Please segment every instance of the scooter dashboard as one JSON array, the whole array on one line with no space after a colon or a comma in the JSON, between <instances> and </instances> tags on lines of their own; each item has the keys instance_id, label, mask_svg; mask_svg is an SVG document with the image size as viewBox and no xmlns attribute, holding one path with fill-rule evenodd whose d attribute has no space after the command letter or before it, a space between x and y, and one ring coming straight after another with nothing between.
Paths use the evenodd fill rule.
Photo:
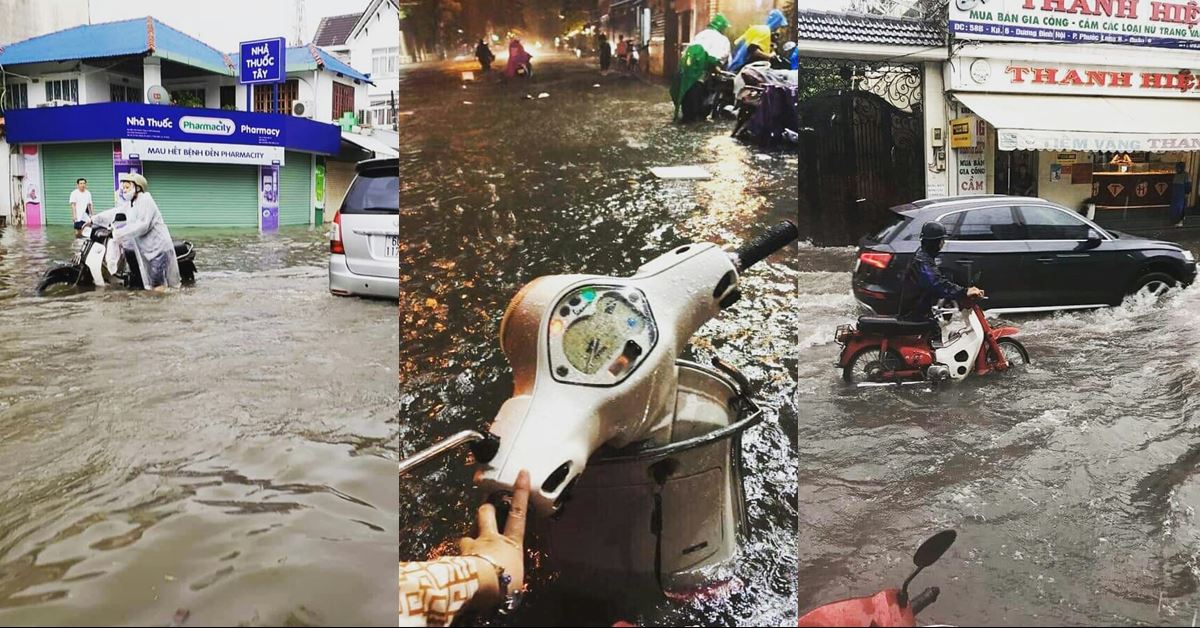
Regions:
<instances>
[{"instance_id":1,"label":"scooter dashboard","mask_svg":"<svg viewBox=\"0 0 1200 628\"><path fill-rule=\"evenodd\" d=\"M617 286L587 285L568 292L556 304L549 323L549 354L551 371L555 380L566 383L593 386L614 386L625 380L640 366L657 342L658 330L645 295L635 288Z\"/></svg>"}]
</instances>

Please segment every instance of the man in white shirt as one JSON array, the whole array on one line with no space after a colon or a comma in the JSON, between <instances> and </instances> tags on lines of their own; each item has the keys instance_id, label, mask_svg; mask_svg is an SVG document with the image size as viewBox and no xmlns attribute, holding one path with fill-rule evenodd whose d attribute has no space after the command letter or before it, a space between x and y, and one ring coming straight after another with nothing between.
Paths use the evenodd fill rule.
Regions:
<instances>
[{"instance_id":1,"label":"man in white shirt","mask_svg":"<svg viewBox=\"0 0 1200 628\"><path fill-rule=\"evenodd\" d=\"M91 194L87 187L87 180L84 178L78 178L76 189L71 192L70 199L74 226L76 233L76 237L82 237L82 226L89 220L92 213L93 203Z\"/></svg>"}]
</instances>

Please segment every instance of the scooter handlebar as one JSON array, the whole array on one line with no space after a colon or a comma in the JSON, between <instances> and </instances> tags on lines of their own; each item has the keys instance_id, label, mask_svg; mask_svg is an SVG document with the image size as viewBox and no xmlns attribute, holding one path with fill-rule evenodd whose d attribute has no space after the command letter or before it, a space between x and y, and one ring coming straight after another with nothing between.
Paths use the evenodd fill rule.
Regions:
<instances>
[{"instance_id":1,"label":"scooter handlebar","mask_svg":"<svg viewBox=\"0 0 1200 628\"><path fill-rule=\"evenodd\" d=\"M918 614L932 603L936 601L940 593L939 587L929 587L913 598L911 602L913 616Z\"/></svg>"},{"instance_id":2,"label":"scooter handlebar","mask_svg":"<svg viewBox=\"0 0 1200 628\"><path fill-rule=\"evenodd\" d=\"M792 221L782 221L754 239L744 244L735 251L737 269L739 273L786 246L799 237L798 227Z\"/></svg>"}]
</instances>

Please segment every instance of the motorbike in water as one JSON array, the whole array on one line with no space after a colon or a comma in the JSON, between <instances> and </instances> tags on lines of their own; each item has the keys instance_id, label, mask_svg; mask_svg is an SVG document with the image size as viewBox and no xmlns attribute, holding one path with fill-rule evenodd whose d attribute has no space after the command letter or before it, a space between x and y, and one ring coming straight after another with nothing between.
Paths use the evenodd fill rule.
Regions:
<instances>
[{"instance_id":1,"label":"motorbike in water","mask_svg":"<svg viewBox=\"0 0 1200 628\"><path fill-rule=\"evenodd\" d=\"M680 246L644 264L630 277L575 274L538 277L520 289L508 306L500 324L500 345L513 371L514 393L499 409L487 434L465 431L400 462L401 475L463 444L469 444L476 467L475 483L501 511L521 469L529 470L531 525L543 526L547 561L556 567L559 586L612 600L649 596L680 598L728 581L733 575L718 574L736 555L747 526L742 480L740 435L762 419L749 382L736 368L716 358L711 366L680 359L694 334L703 324L740 300L740 278L751 266L798 239L797 225L784 221L733 252L703 241Z\"/></svg>"},{"instance_id":2,"label":"motorbike in water","mask_svg":"<svg viewBox=\"0 0 1200 628\"><path fill-rule=\"evenodd\" d=\"M730 136L763 145L781 141L791 144L798 144L798 118L794 104L798 88L798 71L773 69L770 61L756 61L741 68L734 78L732 88L735 95L735 124ZM778 111L762 110L768 98L783 107ZM792 103L789 111L788 103Z\"/></svg>"},{"instance_id":3,"label":"motorbike in water","mask_svg":"<svg viewBox=\"0 0 1200 628\"><path fill-rule=\"evenodd\" d=\"M707 90L705 104L713 120L717 120L721 118L736 119L737 115L735 83L737 74L720 69L715 69L706 77L705 82Z\"/></svg>"},{"instance_id":4,"label":"motorbike in water","mask_svg":"<svg viewBox=\"0 0 1200 628\"><path fill-rule=\"evenodd\" d=\"M940 559L956 539L956 531L945 530L924 541L916 552L912 561L916 568L904 582L900 589L885 589L871 596L847 599L820 606L799 618L798 626L802 628L835 627L917 627L915 617L936 600L941 593L938 587L929 587L914 597L909 597L908 586L919 573Z\"/></svg>"},{"instance_id":5,"label":"motorbike in water","mask_svg":"<svg viewBox=\"0 0 1200 628\"><path fill-rule=\"evenodd\" d=\"M844 381L860 387L940 383L948 380L961 381L970 376L1004 371L1030 361L1026 347L1014 337L1020 332L1016 327L995 325L987 319L978 299L964 297L960 303L948 308L945 301L933 308L934 319L929 321L910 321L884 316L861 316L856 326L842 325L836 329L835 340L842 348L836 367L841 370Z\"/></svg>"},{"instance_id":6,"label":"motorbike in water","mask_svg":"<svg viewBox=\"0 0 1200 628\"><path fill-rule=\"evenodd\" d=\"M98 288L112 288L143 289L140 267L133 252L121 251L114 240L111 228L88 225L82 229L82 244L74 253L71 262L53 267L44 274L36 289L37 296L51 296ZM190 242L177 240L173 242L182 285L194 284L196 271L194 246ZM116 222L124 222L125 214L116 214Z\"/></svg>"}]
</instances>

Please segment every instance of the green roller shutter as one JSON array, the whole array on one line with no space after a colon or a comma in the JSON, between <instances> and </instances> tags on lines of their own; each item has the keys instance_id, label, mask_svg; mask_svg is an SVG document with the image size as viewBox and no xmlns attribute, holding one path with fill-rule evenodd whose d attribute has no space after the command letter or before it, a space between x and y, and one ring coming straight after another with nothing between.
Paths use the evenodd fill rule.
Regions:
<instances>
[{"instance_id":1,"label":"green roller shutter","mask_svg":"<svg viewBox=\"0 0 1200 628\"><path fill-rule=\"evenodd\" d=\"M155 161L143 161L144 173L150 185L150 190L168 226L235 226L258 227L258 166L197 163L182 163Z\"/></svg>"},{"instance_id":2,"label":"green roller shutter","mask_svg":"<svg viewBox=\"0 0 1200 628\"><path fill-rule=\"evenodd\" d=\"M285 154L285 163L280 172L279 225L308 225L311 219L311 154L288 151Z\"/></svg>"},{"instance_id":3,"label":"green roller shutter","mask_svg":"<svg viewBox=\"0 0 1200 628\"><path fill-rule=\"evenodd\" d=\"M78 178L86 178L93 198L93 211L101 211L113 207L113 184L114 176L111 143L74 143L70 144L46 144L41 147L44 211L45 220L47 225L72 225L72 219L69 198Z\"/></svg>"}]
</instances>

